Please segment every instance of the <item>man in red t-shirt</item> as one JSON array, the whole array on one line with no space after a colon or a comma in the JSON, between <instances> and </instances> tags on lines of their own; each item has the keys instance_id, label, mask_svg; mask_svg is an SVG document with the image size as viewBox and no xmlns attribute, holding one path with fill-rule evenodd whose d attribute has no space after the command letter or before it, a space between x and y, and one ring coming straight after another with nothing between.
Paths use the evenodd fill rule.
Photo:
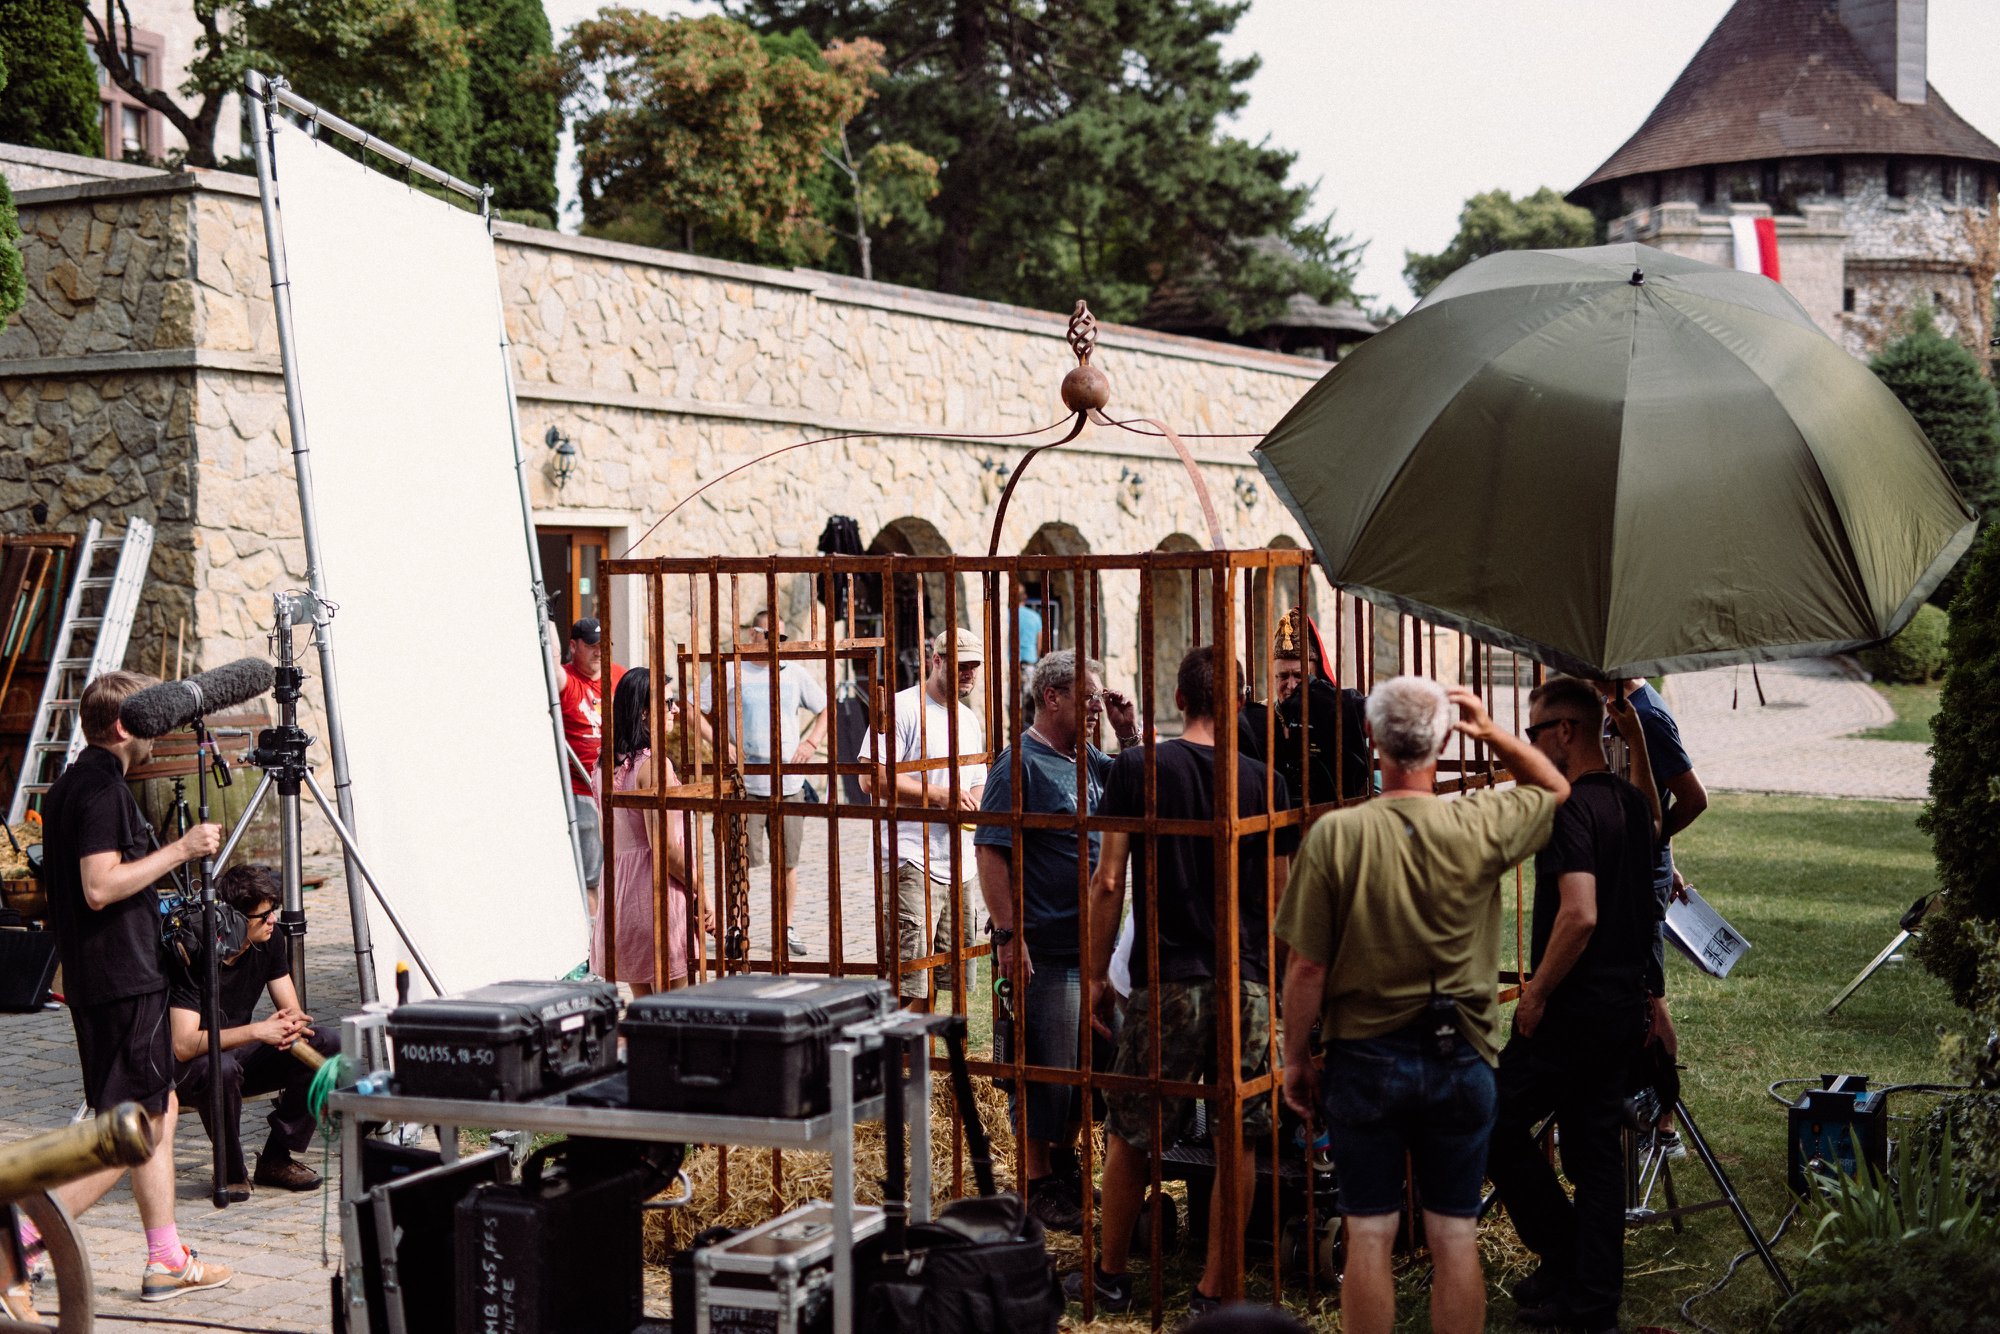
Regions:
<instances>
[{"instance_id":1,"label":"man in red t-shirt","mask_svg":"<svg viewBox=\"0 0 2000 1334\"><path fill-rule=\"evenodd\" d=\"M570 751L590 777L586 779L571 762L569 772L572 790L576 797L576 815L587 887L594 891L601 878L603 851L596 783L603 739L601 726L605 674L601 648L602 628L598 619L586 616L572 624L560 698L565 737ZM624 670L612 664L608 672L613 691Z\"/></svg>"}]
</instances>

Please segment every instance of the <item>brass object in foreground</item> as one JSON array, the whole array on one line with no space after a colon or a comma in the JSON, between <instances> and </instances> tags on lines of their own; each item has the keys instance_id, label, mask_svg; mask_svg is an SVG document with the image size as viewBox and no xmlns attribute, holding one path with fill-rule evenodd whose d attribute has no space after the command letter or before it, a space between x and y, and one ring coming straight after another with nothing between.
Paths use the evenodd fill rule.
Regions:
<instances>
[{"instance_id":1,"label":"brass object in foreground","mask_svg":"<svg viewBox=\"0 0 2000 1334\"><path fill-rule=\"evenodd\" d=\"M87 1122L44 1133L0 1148L0 1200L12 1201L24 1195L58 1186L106 1167L140 1165L150 1157L154 1148L151 1127L144 1113L136 1103L125 1102Z\"/></svg>"}]
</instances>

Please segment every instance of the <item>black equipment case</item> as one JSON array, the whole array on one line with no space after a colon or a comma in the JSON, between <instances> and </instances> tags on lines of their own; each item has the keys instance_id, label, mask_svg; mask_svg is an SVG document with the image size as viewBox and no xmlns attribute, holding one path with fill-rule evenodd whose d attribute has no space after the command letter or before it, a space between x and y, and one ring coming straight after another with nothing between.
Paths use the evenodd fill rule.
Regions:
<instances>
[{"instance_id":1,"label":"black equipment case","mask_svg":"<svg viewBox=\"0 0 2000 1334\"><path fill-rule=\"evenodd\" d=\"M569 1139L539 1149L524 1162L521 1184L486 1186L460 1200L456 1212L457 1334L628 1334L643 1322L641 1202L664 1185L668 1175L642 1158L640 1146L627 1143Z\"/></svg>"},{"instance_id":2,"label":"black equipment case","mask_svg":"<svg viewBox=\"0 0 2000 1334\"><path fill-rule=\"evenodd\" d=\"M406 1096L509 1100L532 1099L609 1073L616 1067L616 986L601 982L510 981L486 986L455 996L421 1000L398 1006L386 1024L394 1048L396 1093Z\"/></svg>"},{"instance_id":3,"label":"black equipment case","mask_svg":"<svg viewBox=\"0 0 2000 1334\"><path fill-rule=\"evenodd\" d=\"M895 1005L887 983L872 979L827 979L741 974L633 1000L619 1029L626 1039L630 1107L650 1110L789 1118L817 1116L830 1108L830 1046L847 1026L888 1015ZM862 1100L882 1093L882 1063L871 1057L856 1068L855 1097Z\"/></svg>"}]
</instances>

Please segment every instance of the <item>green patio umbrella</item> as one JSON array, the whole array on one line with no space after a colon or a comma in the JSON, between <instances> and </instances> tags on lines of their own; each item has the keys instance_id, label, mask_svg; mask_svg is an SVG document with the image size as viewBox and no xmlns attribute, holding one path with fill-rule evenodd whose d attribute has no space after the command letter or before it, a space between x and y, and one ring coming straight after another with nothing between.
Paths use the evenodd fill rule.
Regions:
<instances>
[{"instance_id":1,"label":"green patio umbrella","mask_svg":"<svg viewBox=\"0 0 2000 1334\"><path fill-rule=\"evenodd\" d=\"M1917 425L1878 379L1819 330L1801 306L1776 282L1634 244L1496 254L1459 270L1402 320L1360 346L1301 399L1256 449L1265 476L1310 536L1326 574L1338 585L1580 676L1625 677L1836 652L1878 641L1898 631L1971 543L1975 520Z\"/></svg>"}]
</instances>

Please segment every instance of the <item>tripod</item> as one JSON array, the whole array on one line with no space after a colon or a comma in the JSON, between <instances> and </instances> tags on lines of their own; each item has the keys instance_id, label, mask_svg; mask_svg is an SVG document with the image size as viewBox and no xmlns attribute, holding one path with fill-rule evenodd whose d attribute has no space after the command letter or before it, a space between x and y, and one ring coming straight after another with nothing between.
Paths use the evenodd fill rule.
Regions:
<instances>
[{"instance_id":1,"label":"tripod","mask_svg":"<svg viewBox=\"0 0 2000 1334\"><path fill-rule=\"evenodd\" d=\"M1794 1289L1682 1099L1674 1099L1673 1109L1691 1147L1722 1193L1714 1199L1685 1204L1679 1201L1667 1152L1649 1132L1659 1119L1659 1097L1650 1090L1627 1102L1624 1128L1627 1174L1626 1226L1634 1228L1666 1221L1677 1233L1683 1229L1682 1219L1692 1214L1716 1208L1729 1208L1782 1294L1789 1299ZM1649 1206L1654 1185L1663 1187L1668 1207L1662 1210Z\"/></svg>"},{"instance_id":2,"label":"tripod","mask_svg":"<svg viewBox=\"0 0 2000 1334\"><path fill-rule=\"evenodd\" d=\"M305 674L296 664L292 641L293 626L301 619L317 627L330 609L307 593L274 594L274 626L270 638L276 664L274 696L280 711L279 726L260 730L257 746L247 754L247 762L264 770L241 818L214 862L224 865L274 786L279 796L282 900L277 929L286 941L289 971L302 1007L307 1003L304 969L305 912L303 908L301 814L301 791L311 793L341 842L348 859L390 921L434 992L444 992L426 959L372 875L352 833L313 776L306 752L317 742L298 725L297 712ZM357 948L357 963L365 969L372 964ZM359 888L349 885L350 898L359 898ZM364 994L370 994L369 982L363 979Z\"/></svg>"}]
</instances>

